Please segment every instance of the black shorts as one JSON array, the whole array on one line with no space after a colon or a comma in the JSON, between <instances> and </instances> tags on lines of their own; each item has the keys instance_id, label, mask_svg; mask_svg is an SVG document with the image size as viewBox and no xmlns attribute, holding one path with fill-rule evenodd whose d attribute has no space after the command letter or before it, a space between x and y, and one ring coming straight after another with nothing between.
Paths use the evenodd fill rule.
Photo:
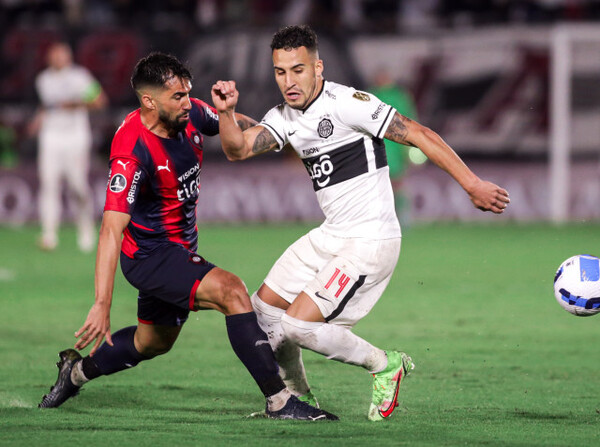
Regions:
<instances>
[{"instance_id":1,"label":"black shorts","mask_svg":"<svg viewBox=\"0 0 600 447\"><path fill-rule=\"evenodd\" d=\"M126 279L139 291L138 302L138 319L141 323L171 326L181 326L187 320L189 313L193 308L195 294L200 282L209 271L216 267L197 254L192 252L177 244L171 244L157 249L148 257L141 259L132 259L121 253L121 268Z\"/></svg>"}]
</instances>

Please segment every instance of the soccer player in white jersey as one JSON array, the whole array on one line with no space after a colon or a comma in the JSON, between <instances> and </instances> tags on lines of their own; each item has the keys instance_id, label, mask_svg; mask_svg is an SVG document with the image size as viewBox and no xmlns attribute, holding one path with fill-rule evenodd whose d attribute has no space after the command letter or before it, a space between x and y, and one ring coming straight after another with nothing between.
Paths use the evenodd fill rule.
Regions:
<instances>
[{"instance_id":1,"label":"soccer player in white jersey","mask_svg":"<svg viewBox=\"0 0 600 447\"><path fill-rule=\"evenodd\" d=\"M277 261L252 299L260 324L268 335L280 366L280 372L288 387L303 399L314 404L316 400L309 387L302 362L300 347L320 353L331 359L363 367L374 376L374 389L368 419L376 421L389 417L396 406L400 382L414 366L410 357L402 352L379 349L353 333L351 328L371 310L382 294L392 275L400 252L401 230L396 216L383 139L418 147L437 165L446 171L462 186L474 205L481 210L502 213L510 201L505 189L477 177L435 132L401 115L372 95L322 79L323 61L319 59L316 34L307 26L290 26L277 31L271 43L275 79L286 101L268 112L259 125L241 132L233 116L238 96L234 81L219 81L212 87L212 97L220 118L220 132L223 148L229 160L242 160L257 154L291 145L306 166L326 220L289 247Z\"/></svg>"},{"instance_id":2,"label":"soccer player in white jersey","mask_svg":"<svg viewBox=\"0 0 600 447\"><path fill-rule=\"evenodd\" d=\"M93 217L92 193L88 182L89 162L92 140L88 109L99 109L106 106L107 100L99 84L84 67L73 64L71 49L67 44L60 42L50 46L47 56L48 67L37 76L35 84L41 103L41 109L31 130L40 125L39 134L38 171L40 182L39 210L42 232L39 244L43 250L52 250L58 245L58 232L61 210L61 183L64 179L75 196L78 206L76 218L78 233L78 247L86 253L94 248L95 231Z\"/></svg>"}]
</instances>

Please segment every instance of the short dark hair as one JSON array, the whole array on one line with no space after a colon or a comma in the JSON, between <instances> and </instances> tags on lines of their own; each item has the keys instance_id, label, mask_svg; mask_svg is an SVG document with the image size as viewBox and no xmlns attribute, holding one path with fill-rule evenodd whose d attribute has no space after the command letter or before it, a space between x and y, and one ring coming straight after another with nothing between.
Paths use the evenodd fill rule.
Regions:
<instances>
[{"instance_id":1,"label":"short dark hair","mask_svg":"<svg viewBox=\"0 0 600 447\"><path fill-rule=\"evenodd\" d=\"M159 52L152 52L147 56L139 60L134 68L131 80L132 88L137 91L143 87L163 87L168 80L174 77L185 79L192 80L192 76L190 72L175 56Z\"/></svg>"},{"instance_id":2,"label":"short dark hair","mask_svg":"<svg viewBox=\"0 0 600 447\"><path fill-rule=\"evenodd\" d=\"M271 46L272 51L279 49L286 49L284 50L295 49L303 46L312 52L318 52L318 41L316 33L307 25L292 25L279 29L273 36Z\"/></svg>"}]
</instances>

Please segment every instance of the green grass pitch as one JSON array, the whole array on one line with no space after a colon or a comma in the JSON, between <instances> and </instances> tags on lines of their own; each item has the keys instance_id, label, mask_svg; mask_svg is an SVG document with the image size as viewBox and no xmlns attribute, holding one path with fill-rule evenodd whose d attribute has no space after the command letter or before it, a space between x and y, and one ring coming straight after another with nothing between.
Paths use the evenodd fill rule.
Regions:
<instances>
[{"instance_id":1,"label":"green grass pitch","mask_svg":"<svg viewBox=\"0 0 600 447\"><path fill-rule=\"evenodd\" d=\"M357 325L354 331L379 347L403 349L413 357L417 367L401 388L401 405L389 420L374 424L365 420L371 393L371 376L359 368L337 363L310 352L303 354L310 382L323 407L339 415L340 422L314 423L245 419L248 414L264 407L263 397L228 345L223 316L213 311L193 313L172 352L114 376L103 377L85 386L79 396L55 410L38 410L37 405L56 377L57 352L74 344L73 332L81 326L93 301L94 256L77 252L72 229L63 230L60 248L54 253L39 252L35 245L37 229L0 227L0 445L34 446L224 445L423 446L600 446L599 317L577 318L563 311L553 298L552 281L557 267L567 257L580 253L600 254L600 224L573 224L561 227L538 224L479 225L450 223L414 226L405 231L400 259L391 284L372 313ZM297 224L282 226L210 226L200 229L200 251L207 259L239 275L254 291L278 255L310 226ZM118 272L112 315L112 330L136 323L136 294Z\"/></svg>"}]
</instances>

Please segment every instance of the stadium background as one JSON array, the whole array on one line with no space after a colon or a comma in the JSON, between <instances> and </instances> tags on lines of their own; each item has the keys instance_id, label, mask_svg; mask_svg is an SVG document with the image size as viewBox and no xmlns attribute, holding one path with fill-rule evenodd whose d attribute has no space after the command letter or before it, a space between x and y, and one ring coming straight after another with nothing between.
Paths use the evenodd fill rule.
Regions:
<instances>
[{"instance_id":1,"label":"stadium background","mask_svg":"<svg viewBox=\"0 0 600 447\"><path fill-rule=\"evenodd\" d=\"M573 61L572 96L572 165L569 225L549 225L550 72L552 32L562 26L599 28L600 2L571 0L405 0L401 1L137 0L0 0L0 161L0 444L5 445L211 445L412 445L599 446L597 318L574 318L561 309L552 296L552 278L560 262L577 253L598 254L600 203L598 144L600 138L599 44L587 45ZM258 118L282 99L272 78L268 46L270 36L281 24L310 23L319 33L327 78L368 90L374 70L387 65L416 97L420 121L438 131L479 174L509 189L513 202L504 216L492 216L478 212L448 176L428 164L411 167L404 183L412 202L412 226L405 228L401 258L389 288L371 314L357 325L356 332L380 346L407 349L419 368L407 382L397 414L383 425L366 422L371 376L308 352L304 354L309 378L323 405L343 418L339 424L312 425L244 419L262 405L261 396L229 347L221 314L211 312L194 314L172 353L84 388L81 396L56 411L38 411L37 404L55 378L56 353L71 343L93 300L94 256L78 252L73 227L62 228L60 248L51 254L36 250L37 216L36 141L25 130L37 106L32 80L44 64L44 51L54 38L68 39L75 51L75 59L96 74L110 98L110 109L93 115L95 137L93 181L98 218L102 210L110 139L126 113L138 105L128 82L134 62L153 49L171 52L190 63L195 76L193 94L206 100L215 78L236 79L242 94L240 110ZM289 154L271 154L238 164L226 162L217 140L208 137L199 210L202 255L242 277L252 291L260 285L266 271L285 247L319 220L320 214L302 164ZM135 290L118 274L112 316L113 329L135 323Z\"/></svg>"},{"instance_id":2,"label":"stadium background","mask_svg":"<svg viewBox=\"0 0 600 447\"><path fill-rule=\"evenodd\" d=\"M106 165L111 138L124 116L138 104L129 84L130 72L137 59L152 50L168 51L187 61L195 77L192 95L210 101L210 87L216 79L236 79L241 93L239 110L258 119L282 98L273 80L268 44L273 31L285 23L308 22L318 30L327 79L368 90L375 72L385 66L414 97L420 121L438 131L477 173L510 189L513 201L504 218L515 220L545 220L549 218L550 75L552 34L559 26L593 23L600 15L599 1L362 1L240 1L208 0L132 1L29 1L2 1L0 63L0 125L1 131L0 222L16 224L36 221L37 184L35 166L36 138L27 134L27 125L38 104L32 81L44 65L45 50L54 39L65 39L73 46L76 61L90 69L100 81L111 100L109 109L93 114L95 143L92 177L98 218L104 198ZM207 139L207 166L202 175L204 193L200 197L199 217L201 221L261 221L318 220L321 216L302 165L294 156L270 154L242 165L226 163L216 139ZM579 51L572 61L572 180L568 215L573 219L598 219L600 191L598 152L600 112L600 40ZM445 219L472 220L493 218L475 211L458 186L440 170L427 164L410 170L403 184L411 204L410 217L418 222ZM258 192L246 201L244 193L250 188Z\"/></svg>"}]
</instances>

